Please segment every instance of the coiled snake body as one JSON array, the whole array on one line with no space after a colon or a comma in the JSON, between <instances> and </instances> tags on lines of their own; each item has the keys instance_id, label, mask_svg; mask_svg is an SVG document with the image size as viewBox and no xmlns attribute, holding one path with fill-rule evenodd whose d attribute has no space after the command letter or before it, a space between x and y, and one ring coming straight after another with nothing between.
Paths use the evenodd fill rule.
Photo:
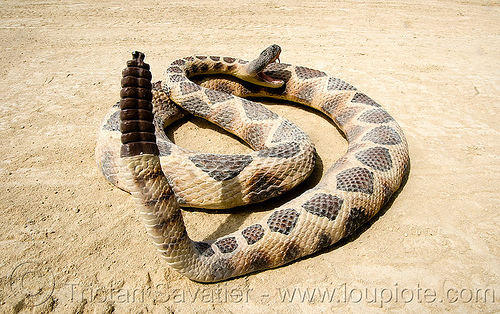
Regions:
<instances>
[{"instance_id":1,"label":"coiled snake body","mask_svg":"<svg viewBox=\"0 0 500 314\"><path fill-rule=\"evenodd\" d=\"M398 188L410 168L407 144L402 129L381 106L346 82L313 69L275 62L281 50L274 44L252 62L230 57L194 56L174 61L168 69L162 83L151 84L151 75L142 53L135 53L123 73L120 107L115 106L105 118L96 149L98 162L106 178L116 185L131 192L155 246L171 267L195 281L211 282L279 266L322 249L350 234L376 214ZM321 111L331 118L345 134L348 142L348 150L327 172L318 185L272 211L265 219L215 240L194 242L187 234L179 206L226 208L261 201L284 192L300 182L299 178L310 174L314 166L315 150L308 136L292 123L257 104L233 95L274 97L301 103ZM211 121L242 138L256 151L249 155L222 155L197 153L177 146L166 137L162 128L185 114L183 110ZM224 79L210 79L197 85L188 78L195 75L220 73L238 77L247 82ZM172 102L183 108L179 110Z\"/></svg>"}]
</instances>

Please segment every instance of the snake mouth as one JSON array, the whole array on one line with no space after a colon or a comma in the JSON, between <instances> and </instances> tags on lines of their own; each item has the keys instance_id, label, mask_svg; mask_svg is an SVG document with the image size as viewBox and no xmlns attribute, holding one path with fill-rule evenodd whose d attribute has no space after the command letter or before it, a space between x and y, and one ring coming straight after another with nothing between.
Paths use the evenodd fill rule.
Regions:
<instances>
[{"instance_id":1,"label":"snake mouth","mask_svg":"<svg viewBox=\"0 0 500 314\"><path fill-rule=\"evenodd\" d=\"M283 80L274 78L268 75L263 72L259 72L258 75L258 77L262 79L263 81L268 82L268 83L273 85L273 86L277 85L281 86L284 82Z\"/></svg>"},{"instance_id":2,"label":"snake mouth","mask_svg":"<svg viewBox=\"0 0 500 314\"><path fill-rule=\"evenodd\" d=\"M284 81L280 79L274 78L264 73L264 68L262 71L257 74L262 80L269 83L273 85L281 85L285 82ZM281 51L280 49L273 58L267 63L266 67L271 64L277 62L275 63L280 63L280 59L279 59Z\"/></svg>"}]
</instances>

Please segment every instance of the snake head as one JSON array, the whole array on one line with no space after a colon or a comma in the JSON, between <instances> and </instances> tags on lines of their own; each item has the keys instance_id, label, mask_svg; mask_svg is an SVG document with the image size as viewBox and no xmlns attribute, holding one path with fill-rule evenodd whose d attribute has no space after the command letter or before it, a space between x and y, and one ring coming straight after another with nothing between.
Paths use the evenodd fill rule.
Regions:
<instances>
[{"instance_id":1,"label":"snake head","mask_svg":"<svg viewBox=\"0 0 500 314\"><path fill-rule=\"evenodd\" d=\"M255 84L267 87L276 88L281 87L284 83L284 81L279 79L273 78L265 74L264 70L269 64L278 60L281 52L281 48L277 45L273 44L260 53L258 58L255 59L248 64L246 71L246 75L245 79Z\"/></svg>"}]
</instances>

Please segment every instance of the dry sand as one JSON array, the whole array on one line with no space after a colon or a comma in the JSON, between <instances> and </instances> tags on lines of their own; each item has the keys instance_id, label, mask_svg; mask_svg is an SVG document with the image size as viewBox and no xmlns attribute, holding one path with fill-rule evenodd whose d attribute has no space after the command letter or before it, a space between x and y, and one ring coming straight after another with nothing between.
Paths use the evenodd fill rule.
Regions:
<instances>
[{"instance_id":1,"label":"dry sand","mask_svg":"<svg viewBox=\"0 0 500 314\"><path fill-rule=\"evenodd\" d=\"M94 1L3 1L0 10L0 36L2 51L0 122L1 137L0 186L1 233L0 238L0 313L202 313L214 310L220 313L260 312L265 313L332 312L404 312L437 313L444 311L493 313L500 311L499 179L500 41L500 7L497 1L309 1ZM409 142L412 167L408 182L395 201L360 234L329 249L286 266L215 284L197 284L172 271L155 253L129 195L105 182L96 166L93 152L99 124L110 106L118 100L121 71L132 50L145 51L155 79L161 79L162 72L173 59L197 53L222 54L251 59L272 42L283 47L281 61L316 68L346 80L382 104L402 124ZM346 150L346 142L332 124L316 113L280 103L268 106L303 127L316 142L321 161L313 177L285 198L238 210L238 214L185 211L189 233L198 240L220 236L258 219L268 210L316 183L319 176ZM196 119L176 124L169 132L177 143L206 152L237 152L250 150L237 140Z\"/></svg>"}]
</instances>

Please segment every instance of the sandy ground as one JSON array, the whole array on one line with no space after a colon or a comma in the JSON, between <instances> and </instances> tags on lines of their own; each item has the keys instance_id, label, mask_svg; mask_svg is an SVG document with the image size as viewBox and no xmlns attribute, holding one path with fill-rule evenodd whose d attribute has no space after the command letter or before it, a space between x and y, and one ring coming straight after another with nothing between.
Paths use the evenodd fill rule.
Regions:
<instances>
[{"instance_id":1,"label":"sandy ground","mask_svg":"<svg viewBox=\"0 0 500 314\"><path fill-rule=\"evenodd\" d=\"M500 163L500 5L494 1L399 1L395 2L339 1L155 1L60 1L3 1L0 10L0 37L2 49L0 121L2 157L0 161L0 313L202 313L214 310L220 313L260 312L281 313L348 311L440 313L444 311L493 313L500 311L499 179ZM173 59L197 53L222 54L251 59L272 42L283 47L281 61L316 68L346 80L385 106L404 128L409 142L412 167L408 182L395 201L360 234L318 254L283 267L215 284L194 283L171 270L155 253L129 195L105 182L96 166L93 152L99 125L108 108L118 100L120 75L132 50L145 51L155 79L161 79L162 72ZM346 142L332 124L313 112L280 103L268 106L303 127L315 141L321 161L312 178L285 198L238 210L238 214L185 211L189 234L200 240L226 234L258 219L268 210L315 184L322 173L346 150ZM197 119L180 122L169 131L177 144L210 152L237 152L250 150L238 141Z\"/></svg>"}]
</instances>

